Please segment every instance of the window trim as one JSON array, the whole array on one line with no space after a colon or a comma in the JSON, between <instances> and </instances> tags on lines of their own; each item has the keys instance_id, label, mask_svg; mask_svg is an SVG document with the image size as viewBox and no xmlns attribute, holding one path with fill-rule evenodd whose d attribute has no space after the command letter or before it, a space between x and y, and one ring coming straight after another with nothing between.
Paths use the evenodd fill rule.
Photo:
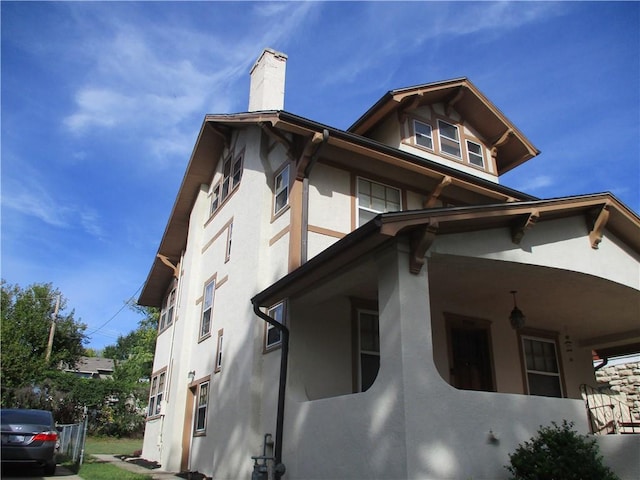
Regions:
<instances>
[{"instance_id":1,"label":"window trim","mask_svg":"<svg viewBox=\"0 0 640 480\"><path fill-rule=\"evenodd\" d=\"M422 120L412 119L412 134L414 145L432 152L436 151L435 150L435 144L433 132L434 130L433 126L429 123ZM416 127L418 123L429 128L430 132L430 136L427 136L420 134L421 137L425 137L429 139L431 143L431 147L423 145L418 142L418 132Z\"/></svg>"},{"instance_id":2,"label":"window trim","mask_svg":"<svg viewBox=\"0 0 640 480\"><path fill-rule=\"evenodd\" d=\"M484 171L487 169L486 164L484 148L482 144L469 138L465 138L465 144L467 163L472 167L478 168ZM480 148L480 155L474 152L472 153L469 148L469 143L476 145ZM479 156L483 165L477 165L471 161L471 155Z\"/></svg>"},{"instance_id":3,"label":"window trim","mask_svg":"<svg viewBox=\"0 0 640 480\"><path fill-rule=\"evenodd\" d=\"M173 323L175 320L175 308L177 293L177 286L175 280L171 285L171 286L163 301L163 306L160 315L158 326L158 334L163 332L173 325ZM166 322L168 318L170 321Z\"/></svg>"},{"instance_id":4,"label":"window trim","mask_svg":"<svg viewBox=\"0 0 640 480\"><path fill-rule=\"evenodd\" d=\"M460 127L458 124L450 123L449 121L441 119L437 119L438 129L439 152L442 154L450 156L450 157L461 161L463 160L462 149L461 137L460 132ZM447 152L443 149L443 144L442 139L448 140L446 141L457 143L459 152L459 155ZM445 124L452 127L456 130L458 139L456 139L443 135L442 131L441 124Z\"/></svg>"},{"instance_id":5,"label":"window trim","mask_svg":"<svg viewBox=\"0 0 640 480\"><path fill-rule=\"evenodd\" d=\"M167 383L166 373L167 375L167 367L163 367L163 368L151 374L151 376L149 400L147 406L147 420L157 418L162 415L162 402L165 397L165 391ZM162 385L162 391L160 391L160 385ZM160 380L162 377L162 383Z\"/></svg>"},{"instance_id":6,"label":"window trim","mask_svg":"<svg viewBox=\"0 0 640 480\"><path fill-rule=\"evenodd\" d=\"M278 340L272 343L269 343L269 331L278 329L267 322L264 322L264 330L263 353L267 353L281 348L282 342L281 332L278 331ZM267 309L267 315L272 318L273 318L286 326L287 322L287 314L286 301L282 300ZM282 308L282 314L280 319L274 317L273 312L280 307Z\"/></svg>"},{"instance_id":7,"label":"window trim","mask_svg":"<svg viewBox=\"0 0 640 480\"><path fill-rule=\"evenodd\" d=\"M214 364L214 373L218 373L222 370L222 366L223 344L223 329L218 329L218 337L216 350L216 354Z\"/></svg>"},{"instance_id":8,"label":"window trim","mask_svg":"<svg viewBox=\"0 0 640 480\"><path fill-rule=\"evenodd\" d=\"M210 396L210 387L211 383L209 377L205 380L200 382L197 386L195 401L196 401L194 419L193 432L193 436L205 436L206 434L208 415L208 403ZM202 393L202 388L206 385L206 397L203 405L200 405ZM204 423L201 428L198 428L198 423L200 419L200 410L204 410L203 419Z\"/></svg>"},{"instance_id":9,"label":"window trim","mask_svg":"<svg viewBox=\"0 0 640 480\"><path fill-rule=\"evenodd\" d=\"M287 161L274 175L273 180L273 199L272 218L275 219L283 213L289 208L290 193L291 186L290 165ZM283 192L286 192L286 199L283 205L278 210L277 205L277 201L278 195ZM283 181L281 189L277 189L278 177L282 176L285 171L286 173L286 185Z\"/></svg>"},{"instance_id":10,"label":"window trim","mask_svg":"<svg viewBox=\"0 0 640 480\"><path fill-rule=\"evenodd\" d=\"M550 343L554 346L554 350L558 372L550 376L557 376L559 381L560 391L560 397L551 397L554 398L566 398L566 388L564 371L562 361L562 357L558 339L558 333L549 331L530 329L525 329L518 332L518 340L524 393L527 395L533 395L530 390L528 376L529 372L538 373L543 373L537 371L529 370L526 362L526 358L524 346L524 339L528 339L543 342Z\"/></svg>"},{"instance_id":11,"label":"window trim","mask_svg":"<svg viewBox=\"0 0 640 480\"><path fill-rule=\"evenodd\" d=\"M203 288L202 305L199 325L198 338L199 342L211 336L211 329L213 321L213 310L215 301L216 281L216 275L206 281ZM203 331L205 315L208 309L210 312L208 320L208 330L205 332ZM211 298L210 305L207 309L207 289L210 285L212 286L211 291Z\"/></svg>"},{"instance_id":12,"label":"window trim","mask_svg":"<svg viewBox=\"0 0 640 480\"><path fill-rule=\"evenodd\" d=\"M222 162L222 168L220 172L221 176L214 185L211 191L211 196L209 216L211 218L218 212L238 188L241 182L244 166L244 148L238 155L231 152L226 156Z\"/></svg>"},{"instance_id":13,"label":"window trim","mask_svg":"<svg viewBox=\"0 0 640 480\"><path fill-rule=\"evenodd\" d=\"M360 224L360 211L362 210L377 215L389 210L382 211L378 211L368 207L360 206L360 180L366 181L373 185L374 184L385 187L385 209L386 207L387 189L398 191L399 208L398 212L403 210L403 190L400 188L362 176L357 175L355 179L355 194L356 226L362 226L365 222Z\"/></svg>"}]
</instances>

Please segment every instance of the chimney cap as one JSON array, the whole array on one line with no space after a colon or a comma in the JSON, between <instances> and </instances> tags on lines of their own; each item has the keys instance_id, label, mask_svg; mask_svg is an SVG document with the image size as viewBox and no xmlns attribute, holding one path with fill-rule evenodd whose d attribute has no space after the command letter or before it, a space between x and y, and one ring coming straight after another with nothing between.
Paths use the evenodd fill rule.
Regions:
<instances>
[{"instance_id":1,"label":"chimney cap","mask_svg":"<svg viewBox=\"0 0 640 480\"><path fill-rule=\"evenodd\" d=\"M285 61L289 58L286 54L267 47L268 48L264 48L260 55L255 62L250 70L250 74L251 74L267 53L278 59L281 59Z\"/></svg>"}]
</instances>

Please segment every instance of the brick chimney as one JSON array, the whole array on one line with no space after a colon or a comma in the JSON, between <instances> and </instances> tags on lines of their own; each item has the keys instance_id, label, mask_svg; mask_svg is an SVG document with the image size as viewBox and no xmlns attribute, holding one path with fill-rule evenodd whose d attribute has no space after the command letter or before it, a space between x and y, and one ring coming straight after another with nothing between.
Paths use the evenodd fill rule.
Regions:
<instances>
[{"instance_id":1,"label":"brick chimney","mask_svg":"<svg viewBox=\"0 0 640 480\"><path fill-rule=\"evenodd\" d=\"M265 48L255 63L250 72L251 79L250 83L249 104L248 111L275 110L284 110L284 100L285 78L287 55L269 48Z\"/></svg>"}]
</instances>

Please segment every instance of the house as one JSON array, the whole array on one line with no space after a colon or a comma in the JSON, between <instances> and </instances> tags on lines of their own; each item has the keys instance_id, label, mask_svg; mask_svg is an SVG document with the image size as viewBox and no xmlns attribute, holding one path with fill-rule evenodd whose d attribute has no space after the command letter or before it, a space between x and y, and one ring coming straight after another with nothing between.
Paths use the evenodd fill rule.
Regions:
<instances>
[{"instance_id":1,"label":"house","mask_svg":"<svg viewBox=\"0 0 640 480\"><path fill-rule=\"evenodd\" d=\"M594 385L593 351L603 358L640 351L640 217L608 192L543 200L499 184L499 176L536 156L540 152L466 77L389 91L347 130L336 129L284 111L284 78L287 56L267 48L253 67L247 113L206 115L139 303L162 308L142 456L172 471L197 471L217 479L281 477L295 479L506 478L507 455L544 425L567 419L582 433L590 432L590 420L581 385ZM604 458L624 478L640 478L637 456L640 435L599 435Z\"/></svg>"},{"instance_id":2,"label":"house","mask_svg":"<svg viewBox=\"0 0 640 480\"><path fill-rule=\"evenodd\" d=\"M77 376L85 378L95 378L104 379L112 377L114 370L114 360L106 358L81 356L75 365L72 366L68 365L63 366L63 371L75 374Z\"/></svg>"}]
</instances>

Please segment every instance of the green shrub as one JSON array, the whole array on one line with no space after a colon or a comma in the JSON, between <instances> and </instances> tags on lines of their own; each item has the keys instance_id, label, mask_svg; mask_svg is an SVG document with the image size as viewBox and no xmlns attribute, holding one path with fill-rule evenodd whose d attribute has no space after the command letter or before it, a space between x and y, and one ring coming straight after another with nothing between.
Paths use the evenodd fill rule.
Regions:
<instances>
[{"instance_id":1,"label":"green shrub","mask_svg":"<svg viewBox=\"0 0 640 480\"><path fill-rule=\"evenodd\" d=\"M607 467L603 463L595 440L576 433L573 429L573 423L565 421L560 426L553 422L552 426L540 427L536 435L529 441L519 445L515 452L509 455L510 465L505 466L512 476L512 480L620 480L617 476Z\"/></svg>"}]
</instances>

